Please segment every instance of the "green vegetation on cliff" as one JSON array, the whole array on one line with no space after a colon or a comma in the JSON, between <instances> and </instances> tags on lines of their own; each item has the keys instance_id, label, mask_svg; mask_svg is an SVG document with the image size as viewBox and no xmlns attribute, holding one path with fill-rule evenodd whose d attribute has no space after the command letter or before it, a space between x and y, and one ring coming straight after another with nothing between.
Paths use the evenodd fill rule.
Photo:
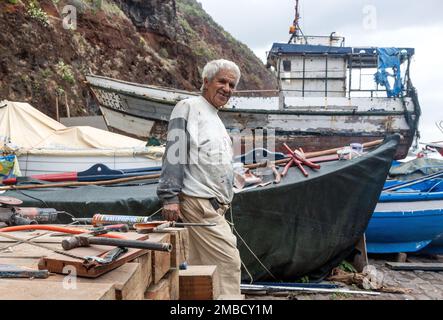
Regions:
<instances>
[{"instance_id":1,"label":"green vegetation on cliff","mask_svg":"<svg viewBox=\"0 0 443 320\"><path fill-rule=\"evenodd\" d=\"M87 72L133 82L198 91L201 85L200 71L209 60L221 58L233 60L240 66L243 75L238 89L275 89L274 77L248 47L236 40L210 17L196 0L6 0L0 1L0 78L0 100L27 101L48 115L55 116L55 99L63 94L63 102L68 101L73 116L95 112L90 107L93 100L84 81ZM76 8L76 28L66 26L67 14L64 10L68 4Z\"/></svg>"}]
</instances>

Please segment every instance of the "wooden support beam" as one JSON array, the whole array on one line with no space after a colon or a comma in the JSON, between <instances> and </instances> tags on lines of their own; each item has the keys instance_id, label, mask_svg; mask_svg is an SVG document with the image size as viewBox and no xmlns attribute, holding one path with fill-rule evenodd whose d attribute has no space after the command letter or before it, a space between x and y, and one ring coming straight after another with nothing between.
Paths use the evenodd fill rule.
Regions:
<instances>
[{"instance_id":1,"label":"wooden support beam","mask_svg":"<svg viewBox=\"0 0 443 320\"><path fill-rule=\"evenodd\" d=\"M354 257L353 263L352 263L354 267L357 271L358 273L362 273L364 268L369 264L368 259L366 243L365 235L363 234L362 238L360 239L355 248L358 252L357 253Z\"/></svg>"},{"instance_id":2,"label":"wooden support beam","mask_svg":"<svg viewBox=\"0 0 443 320\"><path fill-rule=\"evenodd\" d=\"M189 253L189 236L188 229L184 228L168 228L163 231L170 233L171 241L173 248L171 254L171 268L179 268L180 264L188 261Z\"/></svg>"},{"instance_id":3,"label":"wooden support beam","mask_svg":"<svg viewBox=\"0 0 443 320\"><path fill-rule=\"evenodd\" d=\"M145 255L139 257L132 261L130 262L132 263L136 263L140 264L141 268L141 273L142 277L140 281L145 290L150 286L153 280L152 269L152 251L148 251Z\"/></svg>"},{"instance_id":4,"label":"wooden support beam","mask_svg":"<svg viewBox=\"0 0 443 320\"><path fill-rule=\"evenodd\" d=\"M393 270L402 271L413 271L417 270L426 271L443 271L443 263L402 263L390 262L386 262L386 266Z\"/></svg>"},{"instance_id":5,"label":"wooden support beam","mask_svg":"<svg viewBox=\"0 0 443 320\"><path fill-rule=\"evenodd\" d=\"M152 284L147 290L145 294L145 299L150 300L170 300L170 284L169 279L164 279L160 280L157 284Z\"/></svg>"},{"instance_id":6,"label":"wooden support beam","mask_svg":"<svg viewBox=\"0 0 443 320\"><path fill-rule=\"evenodd\" d=\"M152 251L152 279L155 285L164 277L171 267L171 257L169 252ZM164 233L150 234L150 241L161 243L165 243L166 242L170 243L170 234Z\"/></svg>"},{"instance_id":7,"label":"wooden support beam","mask_svg":"<svg viewBox=\"0 0 443 320\"><path fill-rule=\"evenodd\" d=\"M179 300L180 296L179 281L179 270L177 269L171 269L168 273L166 277L166 280L167 278L169 282L170 296L170 300Z\"/></svg>"}]
</instances>

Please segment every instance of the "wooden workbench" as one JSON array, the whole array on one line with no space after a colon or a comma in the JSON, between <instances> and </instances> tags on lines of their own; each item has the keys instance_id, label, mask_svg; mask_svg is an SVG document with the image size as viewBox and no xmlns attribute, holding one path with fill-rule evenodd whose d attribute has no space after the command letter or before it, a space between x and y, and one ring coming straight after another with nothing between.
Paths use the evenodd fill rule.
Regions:
<instances>
[{"instance_id":1,"label":"wooden workbench","mask_svg":"<svg viewBox=\"0 0 443 320\"><path fill-rule=\"evenodd\" d=\"M57 270L46 279L0 279L0 300L23 299L56 300L60 299L73 300L114 300L161 299L170 300L179 298L178 266L187 258L187 229L169 228L163 233L157 233L149 234L147 241L173 244L173 249L171 253L166 252L131 249L114 263L99 270L88 271L89 274L83 274L81 268L76 268L82 261L55 253L50 250L41 248L0 237L0 264L13 265L37 270L49 267L51 272ZM41 231L8 233L20 239L28 239L54 249L62 251L61 242L65 237L57 236L55 232ZM102 246L93 246L85 248L76 248L68 252L78 256L94 256L113 248ZM132 232L125 234L130 239L140 239L140 235Z\"/></svg>"}]
</instances>

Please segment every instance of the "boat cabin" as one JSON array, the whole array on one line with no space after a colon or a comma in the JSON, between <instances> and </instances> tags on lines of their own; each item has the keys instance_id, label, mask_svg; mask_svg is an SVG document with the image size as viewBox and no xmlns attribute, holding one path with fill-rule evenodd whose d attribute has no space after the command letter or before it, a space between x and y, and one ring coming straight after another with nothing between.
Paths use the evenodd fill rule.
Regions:
<instances>
[{"instance_id":1,"label":"boat cabin","mask_svg":"<svg viewBox=\"0 0 443 320\"><path fill-rule=\"evenodd\" d=\"M331 98L372 97L394 97L407 96L412 86L409 77L409 69L411 57L415 54L414 49L406 48L346 47L344 38L332 34L328 36L300 36L295 39L295 43L274 43L268 55L268 67L274 67L277 76L280 99L280 108L285 108L287 98L296 97L309 98L314 97Z\"/></svg>"}]
</instances>

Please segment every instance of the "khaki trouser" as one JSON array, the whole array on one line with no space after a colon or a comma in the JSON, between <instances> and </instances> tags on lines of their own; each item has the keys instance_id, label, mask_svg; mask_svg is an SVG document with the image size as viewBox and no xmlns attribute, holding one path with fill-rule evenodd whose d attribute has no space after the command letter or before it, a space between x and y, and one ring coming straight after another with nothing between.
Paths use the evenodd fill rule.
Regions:
<instances>
[{"instance_id":1,"label":"khaki trouser","mask_svg":"<svg viewBox=\"0 0 443 320\"><path fill-rule=\"evenodd\" d=\"M236 245L237 241L231 229L224 216L228 208L227 206L221 208L216 211L207 199L198 198L182 195L181 198L181 219L186 223L216 223L218 226L210 227L189 227L189 265L216 265L220 281L220 294L240 295L241 263L239 252Z\"/></svg>"}]
</instances>

